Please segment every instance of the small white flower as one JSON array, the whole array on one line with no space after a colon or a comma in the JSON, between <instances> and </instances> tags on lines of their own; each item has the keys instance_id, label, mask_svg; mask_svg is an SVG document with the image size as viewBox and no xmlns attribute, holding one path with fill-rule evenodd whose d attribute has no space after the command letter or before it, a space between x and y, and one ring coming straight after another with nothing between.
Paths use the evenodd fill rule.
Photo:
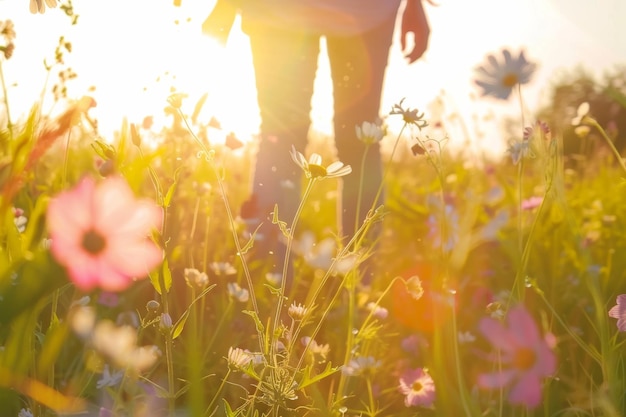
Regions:
<instances>
[{"instance_id":1,"label":"small white flower","mask_svg":"<svg viewBox=\"0 0 626 417\"><path fill-rule=\"evenodd\" d=\"M276 272L270 272L266 273L265 278L269 283L275 286L279 286L282 282L282 273Z\"/></svg>"},{"instance_id":2,"label":"small white flower","mask_svg":"<svg viewBox=\"0 0 626 417\"><path fill-rule=\"evenodd\" d=\"M209 283L209 279L208 275L204 272L200 272L200 271L194 268L184 268L184 278L189 287L203 289Z\"/></svg>"},{"instance_id":3,"label":"small white flower","mask_svg":"<svg viewBox=\"0 0 626 417\"><path fill-rule=\"evenodd\" d=\"M328 238L317 242L314 233L310 231L305 231L297 240L293 242L293 251L302 257L308 266L315 268L327 270L332 263L333 257L336 251L336 244L332 239Z\"/></svg>"},{"instance_id":4,"label":"small white flower","mask_svg":"<svg viewBox=\"0 0 626 417\"><path fill-rule=\"evenodd\" d=\"M570 121L573 126L577 126L581 124L585 116L587 116L590 110L590 106L588 102L584 102L579 105L579 106L577 110L577 116Z\"/></svg>"},{"instance_id":5,"label":"small white flower","mask_svg":"<svg viewBox=\"0 0 626 417\"><path fill-rule=\"evenodd\" d=\"M505 315L505 312L500 302L493 302L487 305L487 312L489 313L490 317L496 319L500 320L504 319Z\"/></svg>"},{"instance_id":6,"label":"small white flower","mask_svg":"<svg viewBox=\"0 0 626 417\"><path fill-rule=\"evenodd\" d=\"M300 321L304 319L308 311L308 309L300 303L296 304L295 301L289 306L288 313L291 318L296 321Z\"/></svg>"},{"instance_id":7,"label":"small white flower","mask_svg":"<svg viewBox=\"0 0 626 417\"><path fill-rule=\"evenodd\" d=\"M91 343L96 350L103 355L113 361L115 365L121 368L132 370L139 373L153 365L161 354L160 350L155 346L149 346L137 347L137 331L130 326L126 325L118 327L110 321L104 319L96 325L91 338Z\"/></svg>"},{"instance_id":8,"label":"small white flower","mask_svg":"<svg viewBox=\"0 0 626 417\"><path fill-rule=\"evenodd\" d=\"M388 314L388 310L385 308L380 306L373 302L369 302L366 306L369 311L371 311L373 316L381 320L383 320L387 318Z\"/></svg>"},{"instance_id":9,"label":"small white flower","mask_svg":"<svg viewBox=\"0 0 626 417\"><path fill-rule=\"evenodd\" d=\"M45 0L30 0L30 11L33 15L34 14L38 13L45 14L46 4L48 8L55 8L57 5L57 0Z\"/></svg>"},{"instance_id":10,"label":"small white flower","mask_svg":"<svg viewBox=\"0 0 626 417\"><path fill-rule=\"evenodd\" d=\"M14 218L14 223L19 232L22 233L25 231L27 222L28 221L27 217L24 216L24 210L17 208L13 207L12 210L13 210Z\"/></svg>"},{"instance_id":11,"label":"small white flower","mask_svg":"<svg viewBox=\"0 0 626 417\"><path fill-rule=\"evenodd\" d=\"M371 145L380 142L386 134L381 122L373 123L366 121L364 121L361 126L358 125L355 127L357 138L361 141L367 145Z\"/></svg>"},{"instance_id":12,"label":"small white flower","mask_svg":"<svg viewBox=\"0 0 626 417\"><path fill-rule=\"evenodd\" d=\"M23 408L19 411L18 416L19 417L33 417L33 413L28 409Z\"/></svg>"},{"instance_id":13,"label":"small white flower","mask_svg":"<svg viewBox=\"0 0 626 417\"><path fill-rule=\"evenodd\" d=\"M308 162L303 154L299 152L292 145L292 150L290 153L293 160L296 164L302 168L307 178L319 179L330 178L335 178L347 175L352 172L351 166L345 165L340 161L336 161L325 167L322 164L322 158L319 154L314 153L310 156Z\"/></svg>"},{"instance_id":14,"label":"small white flower","mask_svg":"<svg viewBox=\"0 0 626 417\"><path fill-rule=\"evenodd\" d=\"M94 307L83 306L79 306L72 310L70 317L70 325L76 334L80 337L84 339L88 337L92 333L96 320L96 315Z\"/></svg>"},{"instance_id":15,"label":"small white flower","mask_svg":"<svg viewBox=\"0 0 626 417\"><path fill-rule=\"evenodd\" d=\"M212 271L217 275L219 276L226 275L233 275L237 273L236 269L231 263L227 262L212 262L209 266Z\"/></svg>"},{"instance_id":16,"label":"small white flower","mask_svg":"<svg viewBox=\"0 0 626 417\"><path fill-rule=\"evenodd\" d=\"M410 277L406 282L406 286L408 293L413 299L418 300L423 296L424 290L421 281L419 277L415 275Z\"/></svg>"},{"instance_id":17,"label":"small white flower","mask_svg":"<svg viewBox=\"0 0 626 417\"><path fill-rule=\"evenodd\" d=\"M522 85L530 82L532 74L535 72L536 65L528 62L525 57L522 50L518 57L514 58L509 50L503 48L502 55L505 61L498 60L493 54L487 57L488 63L477 68L478 78L474 82L483 89L482 96L491 96L498 99L507 100L516 85Z\"/></svg>"},{"instance_id":18,"label":"small white flower","mask_svg":"<svg viewBox=\"0 0 626 417\"><path fill-rule=\"evenodd\" d=\"M471 332L467 331L465 332L458 332L458 339L459 343L463 344L466 343L470 343L475 342L476 338Z\"/></svg>"},{"instance_id":19,"label":"small white flower","mask_svg":"<svg viewBox=\"0 0 626 417\"><path fill-rule=\"evenodd\" d=\"M230 347L228 351L227 361L229 365L235 368L239 369L243 368L249 364L254 358L246 351L242 349L238 348L234 348Z\"/></svg>"},{"instance_id":20,"label":"small white flower","mask_svg":"<svg viewBox=\"0 0 626 417\"><path fill-rule=\"evenodd\" d=\"M321 363L325 362L330 351L330 347L329 344L319 344L314 340L312 340L309 336L301 337L301 342L304 347L308 346L307 352L312 356L314 363Z\"/></svg>"},{"instance_id":21,"label":"small white flower","mask_svg":"<svg viewBox=\"0 0 626 417\"><path fill-rule=\"evenodd\" d=\"M381 366L381 361L374 358L375 357L368 356L366 357L360 356L356 358L349 361L348 364L342 367L342 374L350 376L356 376L365 374L370 372L376 369Z\"/></svg>"},{"instance_id":22,"label":"small white flower","mask_svg":"<svg viewBox=\"0 0 626 417\"><path fill-rule=\"evenodd\" d=\"M248 301L249 299L249 294L248 290L240 287L239 284L235 283L228 283L227 286L229 294L238 301L244 303Z\"/></svg>"},{"instance_id":23,"label":"small white flower","mask_svg":"<svg viewBox=\"0 0 626 417\"><path fill-rule=\"evenodd\" d=\"M325 270L329 270L334 261L334 267L332 272L344 275L354 267L357 261L357 257L353 254L349 254L335 261L335 257L337 250L337 246L335 240L331 238L326 238L316 242L315 234L310 231L305 231L297 240L293 242L293 251L304 259L307 265L313 268Z\"/></svg>"}]
</instances>

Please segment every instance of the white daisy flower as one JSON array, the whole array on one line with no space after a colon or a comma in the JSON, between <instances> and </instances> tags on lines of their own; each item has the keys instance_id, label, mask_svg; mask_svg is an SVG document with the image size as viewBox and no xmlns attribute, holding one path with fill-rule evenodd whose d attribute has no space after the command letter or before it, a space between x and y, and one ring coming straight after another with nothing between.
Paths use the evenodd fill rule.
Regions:
<instances>
[{"instance_id":1,"label":"white daisy flower","mask_svg":"<svg viewBox=\"0 0 626 417\"><path fill-rule=\"evenodd\" d=\"M536 68L536 65L528 62L525 57L523 50L516 59L514 58L509 50L503 48L502 55L505 61L498 60L493 54L487 57L488 63L477 68L478 77L474 82L483 89L482 96L491 96L498 99L507 100L515 86L529 83L532 75Z\"/></svg>"}]
</instances>

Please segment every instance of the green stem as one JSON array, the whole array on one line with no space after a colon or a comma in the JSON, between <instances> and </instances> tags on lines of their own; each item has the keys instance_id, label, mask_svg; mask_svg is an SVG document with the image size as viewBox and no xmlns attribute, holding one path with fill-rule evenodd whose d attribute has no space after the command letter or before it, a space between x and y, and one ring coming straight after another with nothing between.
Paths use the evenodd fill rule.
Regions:
<instances>
[{"instance_id":1,"label":"green stem","mask_svg":"<svg viewBox=\"0 0 626 417\"><path fill-rule=\"evenodd\" d=\"M523 192L523 178L524 156L522 150L522 155L520 159L518 171L518 250L521 255L523 248L523 212L522 208ZM521 86L520 84L517 85L518 97L520 106L521 118L522 140L523 142L523 137L525 125L524 109L523 98L521 90Z\"/></svg>"},{"instance_id":2,"label":"green stem","mask_svg":"<svg viewBox=\"0 0 626 417\"><path fill-rule=\"evenodd\" d=\"M272 334L275 338L278 327L280 324L280 317L285 297L285 294L289 261L293 243L296 226L306 202L311 192L316 181L316 178L311 178L308 182L302 198L295 214L289 230L289 234L287 237L287 244L285 252L285 256L283 265L281 285L279 296L280 298L276 310L273 325ZM272 356L276 361L276 355L273 354L275 347L273 343L271 347Z\"/></svg>"},{"instance_id":3,"label":"green stem","mask_svg":"<svg viewBox=\"0 0 626 417\"><path fill-rule=\"evenodd\" d=\"M218 398L219 395L223 389L228 378L231 372L230 366L227 372L227 373L222 380L222 381L218 389L212 399L205 413L206 414L210 413L210 412Z\"/></svg>"},{"instance_id":4,"label":"green stem","mask_svg":"<svg viewBox=\"0 0 626 417\"><path fill-rule=\"evenodd\" d=\"M165 342L165 348L167 369L168 389L168 402L170 415L174 415L175 405L175 399L173 351L173 342L171 328L164 332ZM149 163L147 165L151 181L155 189L157 201L159 205L163 210L163 218L161 236L166 236L166 230L168 218L168 210L164 203L163 189L156 172ZM163 263L159 272L158 277L160 289L161 301L163 308L163 314L169 315L169 310L168 291L166 287L164 275L165 275L165 263ZM145 159L144 155L140 146L138 148L141 160ZM166 252L165 246L162 252Z\"/></svg>"},{"instance_id":5,"label":"green stem","mask_svg":"<svg viewBox=\"0 0 626 417\"><path fill-rule=\"evenodd\" d=\"M605 131L599 124L596 120L588 116L585 116L584 121L590 124L598 130L616 158L621 169L626 173L626 165L624 161L619 152L615 146L613 142L606 133Z\"/></svg>"},{"instance_id":6,"label":"green stem","mask_svg":"<svg viewBox=\"0 0 626 417\"><path fill-rule=\"evenodd\" d=\"M0 60L0 82L2 87L3 95L3 99L5 106L7 118L7 126L9 133L10 139L13 140L13 126L10 114L10 110L8 96L5 79L3 71L2 63Z\"/></svg>"},{"instance_id":7,"label":"green stem","mask_svg":"<svg viewBox=\"0 0 626 417\"><path fill-rule=\"evenodd\" d=\"M547 186L541 203L531 226L528 237L521 251L521 255L520 264L516 272L515 278L513 283L512 292L520 302L523 300L524 294L522 282L522 276L526 274L530 255L531 246L536 229L544 210L546 198L547 198L552 187L551 181ZM509 300L510 303L513 300Z\"/></svg>"},{"instance_id":8,"label":"green stem","mask_svg":"<svg viewBox=\"0 0 626 417\"><path fill-rule=\"evenodd\" d=\"M370 377L368 377L370 376L366 377L366 383L368 392L369 406L369 411L372 416L376 415L376 408L377 410L373 393L373 389Z\"/></svg>"},{"instance_id":9,"label":"green stem","mask_svg":"<svg viewBox=\"0 0 626 417\"><path fill-rule=\"evenodd\" d=\"M191 415L200 415L204 407L204 385L202 379L202 364L200 352L198 316L202 310L199 311L199 307L197 303L193 303L190 320L191 320L191 331L189 335L189 352L187 356L187 362L190 375L189 380L189 385L190 407ZM191 300L196 300L196 291L192 287L191 292Z\"/></svg>"},{"instance_id":10,"label":"green stem","mask_svg":"<svg viewBox=\"0 0 626 417\"><path fill-rule=\"evenodd\" d=\"M64 158L63 168L62 181L62 188L65 189L67 182L67 175L69 162L70 146L71 135L72 129L69 129L67 134L66 149L65 147Z\"/></svg>"},{"instance_id":11,"label":"green stem","mask_svg":"<svg viewBox=\"0 0 626 417\"><path fill-rule=\"evenodd\" d=\"M455 367L461 402L464 410L465 416L471 416L475 415L470 405L467 393L467 389L464 382L461 367L461 361L458 343L458 333L456 315L456 305L452 305L452 327L453 337L452 337L455 362Z\"/></svg>"},{"instance_id":12,"label":"green stem","mask_svg":"<svg viewBox=\"0 0 626 417\"><path fill-rule=\"evenodd\" d=\"M205 157L217 179L226 212L237 253L240 259L248 287L251 301L255 314L259 317L259 311L251 275L245 258L242 253L242 248L237 233L237 229L232 211L228 203L227 194L223 182L215 164L211 156L213 154L193 131L186 117L179 108L177 111L192 137L199 146L205 155ZM261 351L265 351L265 336L258 328L257 331Z\"/></svg>"},{"instance_id":13,"label":"green stem","mask_svg":"<svg viewBox=\"0 0 626 417\"><path fill-rule=\"evenodd\" d=\"M407 126L407 123L405 122L397 136L389 158L385 166L381 180L374 199L370 208L370 213L372 213L376 210L378 202L384 188L384 185L389 174L392 162L400 140L402 134ZM354 249L359 249L361 242L366 235L369 228L369 222L361 235L360 239L356 240L353 239L354 243ZM359 200L360 203L360 197ZM357 219L358 222L358 216Z\"/></svg>"},{"instance_id":14,"label":"green stem","mask_svg":"<svg viewBox=\"0 0 626 417\"><path fill-rule=\"evenodd\" d=\"M171 329L167 329L164 333L165 341L165 348L167 369L168 389L168 400L170 417L174 415L175 405L174 374L173 347L172 333ZM164 266L163 264L159 273L159 284L161 291L161 301L163 308L163 313L169 316L169 309L168 294L165 283L164 274ZM164 209L164 226L166 223L166 216L167 210Z\"/></svg>"},{"instance_id":15,"label":"green stem","mask_svg":"<svg viewBox=\"0 0 626 417\"><path fill-rule=\"evenodd\" d=\"M360 213L362 200L364 181L365 164L367 155L370 148L370 144L367 144L364 151L361 161L359 185L355 218L354 230L357 230L359 226Z\"/></svg>"}]
</instances>

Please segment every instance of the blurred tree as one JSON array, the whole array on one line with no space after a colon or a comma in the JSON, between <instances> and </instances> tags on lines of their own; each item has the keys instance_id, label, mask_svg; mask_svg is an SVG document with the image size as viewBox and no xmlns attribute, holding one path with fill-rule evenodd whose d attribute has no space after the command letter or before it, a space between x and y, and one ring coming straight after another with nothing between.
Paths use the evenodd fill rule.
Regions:
<instances>
[{"instance_id":1,"label":"blurred tree","mask_svg":"<svg viewBox=\"0 0 626 417\"><path fill-rule=\"evenodd\" d=\"M579 105L584 102L588 102L590 106L589 115L596 119L605 130L619 151L623 152L626 147L626 65L621 65L611 70L605 74L602 81L598 82L584 69L578 68L571 72L564 75L552 85L551 102L537 113L538 119L545 120L550 126L554 133L563 137L565 155L592 155L606 148L605 143L598 132L591 129L587 134L584 129L577 129L572 124L572 119L576 116Z\"/></svg>"}]
</instances>

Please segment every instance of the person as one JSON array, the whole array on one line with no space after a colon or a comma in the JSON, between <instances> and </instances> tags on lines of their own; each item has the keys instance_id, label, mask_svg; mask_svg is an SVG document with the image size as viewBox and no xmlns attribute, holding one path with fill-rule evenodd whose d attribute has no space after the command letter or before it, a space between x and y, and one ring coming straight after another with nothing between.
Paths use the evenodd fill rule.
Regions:
<instances>
[{"instance_id":1,"label":"person","mask_svg":"<svg viewBox=\"0 0 626 417\"><path fill-rule=\"evenodd\" d=\"M251 200L241 210L251 217L258 215L268 224L274 207L278 205L280 219L290 224L300 199L300 185L301 169L290 159L289 152L293 147L304 154L310 123L311 102L320 48L320 37L325 38L332 79L334 106L334 138L339 160L352 167L353 173L342 178L340 231L344 237L351 237L373 203L382 179L382 164L378 144L372 145L365 154L365 145L357 140L355 127L365 121L374 123L379 117L384 78L398 13L403 0L219 0L203 26L203 31L225 42L237 11L241 14L242 31L249 37L261 120L259 145L254 174ZM430 29L422 2L427 0L405 0L400 22L400 37L401 47L409 64L418 60L427 49ZM276 243L278 228L270 224L273 228L262 227L268 243L264 249L276 253L279 264L281 257ZM360 178L363 174L364 187L361 196L360 218L355 220ZM367 158L361 173L363 155Z\"/></svg>"}]
</instances>

